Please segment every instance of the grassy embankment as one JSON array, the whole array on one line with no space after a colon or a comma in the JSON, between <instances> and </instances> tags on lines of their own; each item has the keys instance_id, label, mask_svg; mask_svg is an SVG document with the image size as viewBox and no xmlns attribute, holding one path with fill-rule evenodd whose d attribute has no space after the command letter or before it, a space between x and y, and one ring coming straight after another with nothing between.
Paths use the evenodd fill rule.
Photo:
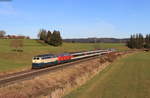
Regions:
<instances>
[{"instance_id":1,"label":"grassy embankment","mask_svg":"<svg viewBox=\"0 0 150 98\"><path fill-rule=\"evenodd\" d=\"M137 53L118 60L114 62L111 66L109 66L84 85L64 97L65 98L150 98L150 52L145 53L143 52L139 52L141 53Z\"/></svg>"},{"instance_id":2,"label":"grassy embankment","mask_svg":"<svg viewBox=\"0 0 150 98\"><path fill-rule=\"evenodd\" d=\"M46 44L43 44L39 43L35 40L24 40L24 43L23 52L18 53L13 51L12 52L12 48L10 48L10 41L12 40L4 39L0 39L0 71L1 72L15 69L22 68L27 68L31 67L31 61L32 57L39 54L50 53L57 53L68 52L72 52L86 50L91 50L95 48L116 48L120 50L124 50L128 48L123 45L125 44L113 44L109 43L107 44L101 43L101 44L83 43L64 43L62 46L58 47L53 47Z\"/></svg>"}]
</instances>

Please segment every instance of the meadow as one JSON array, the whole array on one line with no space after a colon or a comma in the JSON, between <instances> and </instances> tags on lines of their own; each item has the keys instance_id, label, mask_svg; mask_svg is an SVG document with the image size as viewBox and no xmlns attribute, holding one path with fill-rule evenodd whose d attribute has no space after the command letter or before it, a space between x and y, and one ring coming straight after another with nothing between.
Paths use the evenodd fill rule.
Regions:
<instances>
[{"instance_id":1,"label":"meadow","mask_svg":"<svg viewBox=\"0 0 150 98\"><path fill-rule=\"evenodd\" d=\"M0 72L2 72L17 69L27 68L31 68L31 64L32 64L31 60L33 56L41 54L51 53L56 54L66 52L72 52L79 51L92 50L96 48L115 48L119 50L125 50L129 49L124 45L126 44L118 43L94 43L96 44L90 43L63 43L63 45L58 47L54 47L46 44L40 43L35 40L28 39L23 40L24 43L23 52L19 52L11 51L14 49L10 47L10 43L12 39L0 39Z\"/></svg>"},{"instance_id":2,"label":"meadow","mask_svg":"<svg viewBox=\"0 0 150 98\"><path fill-rule=\"evenodd\" d=\"M139 52L134 54L133 54L117 60L93 78L90 80L84 85L71 92L71 93L63 97L64 98L150 98L150 56L150 52Z\"/></svg>"}]
</instances>

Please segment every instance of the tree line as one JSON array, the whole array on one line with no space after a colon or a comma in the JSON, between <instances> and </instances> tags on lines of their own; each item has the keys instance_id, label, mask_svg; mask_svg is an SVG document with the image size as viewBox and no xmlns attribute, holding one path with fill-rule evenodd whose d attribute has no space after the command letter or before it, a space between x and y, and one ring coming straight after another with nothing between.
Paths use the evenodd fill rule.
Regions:
<instances>
[{"instance_id":1,"label":"tree line","mask_svg":"<svg viewBox=\"0 0 150 98\"><path fill-rule=\"evenodd\" d=\"M139 34L135 34L131 35L131 36L129 40L128 42L127 40L127 45L128 47L133 49L134 48L138 49L145 48L149 48L150 50L150 34L147 34L145 38L140 32Z\"/></svg>"},{"instance_id":2,"label":"tree line","mask_svg":"<svg viewBox=\"0 0 150 98\"><path fill-rule=\"evenodd\" d=\"M52 32L48 30L49 31L47 31L43 29L42 28L38 34L39 39L44 41L46 43L53 46L58 46L62 45L62 37L61 36L60 31L53 30L55 31Z\"/></svg>"}]
</instances>

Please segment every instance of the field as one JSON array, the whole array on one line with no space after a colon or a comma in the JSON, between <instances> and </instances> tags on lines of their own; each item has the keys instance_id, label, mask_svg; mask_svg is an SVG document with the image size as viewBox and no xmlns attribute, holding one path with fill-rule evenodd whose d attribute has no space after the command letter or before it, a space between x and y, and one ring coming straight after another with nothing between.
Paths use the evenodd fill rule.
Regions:
<instances>
[{"instance_id":1,"label":"field","mask_svg":"<svg viewBox=\"0 0 150 98\"><path fill-rule=\"evenodd\" d=\"M120 50L126 50L127 48L124 44L120 44L104 43L97 44L87 43L65 43L61 46L60 47L56 47L50 46L46 44L42 44L38 42L35 40L23 40L24 42L23 52L16 52L11 50L13 50L10 46L11 38L10 40L6 39L0 39L0 63L0 72L2 72L16 69L29 68L31 67L31 60L33 56L40 54L49 53L53 53L58 54L56 53L71 52L87 50L91 50L97 48L116 48Z\"/></svg>"},{"instance_id":2,"label":"field","mask_svg":"<svg viewBox=\"0 0 150 98\"><path fill-rule=\"evenodd\" d=\"M84 85L70 93L70 94L65 96L64 98L150 98L150 52L141 52L135 54L129 55L121 59L119 59L113 63L104 70L97 75L89 81Z\"/></svg>"}]
</instances>

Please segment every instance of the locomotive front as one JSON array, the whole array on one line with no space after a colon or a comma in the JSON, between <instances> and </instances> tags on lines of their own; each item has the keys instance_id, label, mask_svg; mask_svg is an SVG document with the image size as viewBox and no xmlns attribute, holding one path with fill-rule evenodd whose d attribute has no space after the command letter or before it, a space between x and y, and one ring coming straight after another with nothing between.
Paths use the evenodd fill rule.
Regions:
<instances>
[{"instance_id":1,"label":"locomotive front","mask_svg":"<svg viewBox=\"0 0 150 98\"><path fill-rule=\"evenodd\" d=\"M40 55L33 57L32 62L32 66L33 70L35 68L41 68L51 66L57 64L58 59L56 58L58 57L52 54L43 54L45 55Z\"/></svg>"}]
</instances>

